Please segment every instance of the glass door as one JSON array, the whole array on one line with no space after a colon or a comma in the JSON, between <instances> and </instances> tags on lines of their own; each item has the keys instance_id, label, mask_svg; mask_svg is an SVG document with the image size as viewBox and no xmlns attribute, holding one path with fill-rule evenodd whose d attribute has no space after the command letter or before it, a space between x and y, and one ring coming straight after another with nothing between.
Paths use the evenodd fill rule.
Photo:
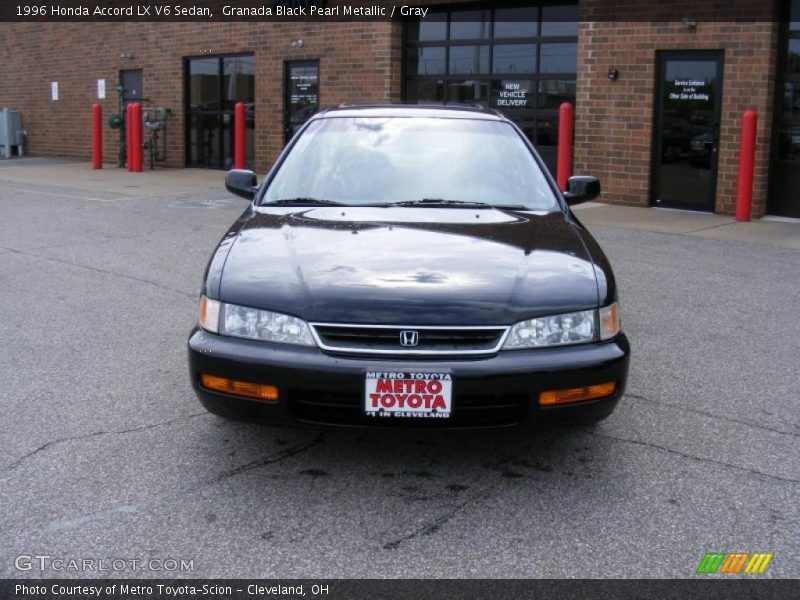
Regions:
<instances>
[{"instance_id":1,"label":"glass door","mask_svg":"<svg viewBox=\"0 0 800 600\"><path fill-rule=\"evenodd\" d=\"M695 52L689 53L665 52L659 54L656 105L652 199L652 206L713 211L716 191L723 57L721 52Z\"/></svg>"},{"instance_id":2,"label":"glass door","mask_svg":"<svg viewBox=\"0 0 800 600\"><path fill-rule=\"evenodd\" d=\"M285 142L288 143L294 135L306 121L319 110L319 60L308 60L306 61L290 61L286 63L285 72L284 124Z\"/></svg>"},{"instance_id":3,"label":"glass door","mask_svg":"<svg viewBox=\"0 0 800 600\"><path fill-rule=\"evenodd\" d=\"M186 113L186 165L192 167L230 169L233 162L233 118L235 103L244 101L246 108L246 160L252 166L254 155L254 127L255 123L254 104L255 89L254 82L254 55L225 55L221 56L190 58L186 61L187 102Z\"/></svg>"}]
</instances>

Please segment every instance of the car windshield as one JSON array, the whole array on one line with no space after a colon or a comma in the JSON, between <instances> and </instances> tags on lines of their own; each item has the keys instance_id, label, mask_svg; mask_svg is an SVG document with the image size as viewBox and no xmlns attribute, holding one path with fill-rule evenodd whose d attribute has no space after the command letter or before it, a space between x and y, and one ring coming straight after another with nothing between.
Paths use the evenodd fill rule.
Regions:
<instances>
[{"instance_id":1,"label":"car windshield","mask_svg":"<svg viewBox=\"0 0 800 600\"><path fill-rule=\"evenodd\" d=\"M261 203L369 205L395 204L458 207L464 205L487 205L551 211L558 207L555 196L534 157L515 129L506 122L479 119L376 117L328 117L312 122L296 143L268 187Z\"/></svg>"}]
</instances>

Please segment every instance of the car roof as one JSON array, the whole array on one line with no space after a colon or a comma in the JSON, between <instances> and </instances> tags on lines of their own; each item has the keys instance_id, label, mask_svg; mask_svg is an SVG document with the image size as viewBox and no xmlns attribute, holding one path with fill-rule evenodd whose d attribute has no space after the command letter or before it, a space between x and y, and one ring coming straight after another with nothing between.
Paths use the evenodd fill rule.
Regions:
<instances>
[{"instance_id":1,"label":"car roof","mask_svg":"<svg viewBox=\"0 0 800 600\"><path fill-rule=\"evenodd\" d=\"M399 117L406 118L411 117L490 120L497 121L507 121L506 117L496 110L479 106L452 104L373 104L358 105L342 104L338 106L326 108L316 115L315 118L369 117Z\"/></svg>"}]
</instances>

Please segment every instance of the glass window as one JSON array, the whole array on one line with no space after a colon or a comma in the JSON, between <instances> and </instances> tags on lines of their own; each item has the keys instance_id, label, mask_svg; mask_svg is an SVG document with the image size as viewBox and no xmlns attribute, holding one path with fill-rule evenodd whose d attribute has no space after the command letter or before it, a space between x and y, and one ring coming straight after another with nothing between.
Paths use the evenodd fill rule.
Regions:
<instances>
[{"instance_id":1,"label":"glass window","mask_svg":"<svg viewBox=\"0 0 800 600\"><path fill-rule=\"evenodd\" d=\"M446 48L442 46L433 46L431 47L425 47L411 48L409 56L408 69L409 73L415 73L418 75L431 75L444 74L446 70Z\"/></svg>"},{"instance_id":2,"label":"glass window","mask_svg":"<svg viewBox=\"0 0 800 600\"><path fill-rule=\"evenodd\" d=\"M494 38L533 37L538 36L538 9L534 7L528 7L524 8L514 8L498 9L495 11Z\"/></svg>"},{"instance_id":3,"label":"glass window","mask_svg":"<svg viewBox=\"0 0 800 600\"><path fill-rule=\"evenodd\" d=\"M408 31L409 41L441 41L446 40L447 34L447 13L439 12L441 13L432 13L425 18L418 21L414 21L410 22Z\"/></svg>"},{"instance_id":4,"label":"glass window","mask_svg":"<svg viewBox=\"0 0 800 600\"><path fill-rule=\"evenodd\" d=\"M570 102L574 107L576 95L576 84L575 80L539 80L538 108L551 108L558 109L563 102Z\"/></svg>"},{"instance_id":5,"label":"glass window","mask_svg":"<svg viewBox=\"0 0 800 600\"><path fill-rule=\"evenodd\" d=\"M537 120L537 139L536 144L540 146L556 146L558 139L558 115L553 115L551 116L540 116Z\"/></svg>"},{"instance_id":6,"label":"glass window","mask_svg":"<svg viewBox=\"0 0 800 600\"><path fill-rule=\"evenodd\" d=\"M522 205L533 210L557 210L558 206L550 186L523 139L510 124L495 121L460 119L414 118L360 118L320 118L308 127L279 168L264 197L263 203L298 197L324 199L351 205L363 205L414 201L427 198L436 198L501 205Z\"/></svg>"},{"instance_id":7,"label":"glass window","mask_svg":"<svg viewBox=\"0 0 800 600\"><path fill-rule=\"evenodd\" d=\"M790 23L789 27L790 31L800 31L800 0L792 0L790 12Z\"/></svg>"},{"instance_id":8,"label":"glass window","mask_svg":"<svg viewBox=\"0 0 800 600\"><path fill-rule=\"evenodd\" d=\"M560 43L558 44L541 44L540 49L541 56L540 63L540 73L576 73L577 69L577 44L573 43Z\"/></svg>"},{"instance_id":9,"label":"glass window","mask_svg":"<svg viewBox=\"0 0 800 600\"><path fill-rule=\"evenodd\" d=\"M489 67L489 46L451 46L449 57L449 73L454 74L488 73Z\"/></svg>"},{"instance_id":10,"label":"glass window","mask_svg":"<svg viewBox=\"0 0 800 600\"><path fill-rule=\"evenodd\" d=\"M800 126L800 82L785 82L783 86L784 92L783 97L782 110L780 114L780 124L794 124Z\"/></svg>"},{"instance_id":11,"label":"glass window","mask_svg":"<svg viewBox=\"0 0 800 600\"><path fill-rule=\"evenodd\" d=\"M412 79L408 81L406 92L406 100L413 103L443 103L445 100L445 89L444 80Z\"/></svg>"},{"instance_id":12,"label":"glass window","mask_svg":"<svg viewBox=\"0 0 800 600\"><path fill-rule=\"evenodd\" d=\"M574 36L578 34L578 5L564 5L562 6L547 6L543 7L542 18L542 36Z\"/></svg>"},{"instance_id":13,"label":"glass window","mask_svg":"<svg viewBox=\"0 0 800 600\"><path fill-rule=\"evenodd\" d=\"M787 65L786 68L786 74L800 74L800 38L788 39Z\"/></svg>"},{"instance_id":14,"label":"glass window","mask_svg":"<svg viewBox=\"0 0 800 600\"><path fill-rule=\"evenodd\" d=\"M471 103L477 102L488 104L489 96L489 85L488 81L471 80L464 80L460 81L452 81L448 83L448 102Z\"/></svg>"},{"instance_id":15,"label":"glass window","mask_svg":"<svg viewBox=\"0 0 800 600\"><path fill-rule=\"evenodd\" d=\"M247 56L223 57L223 93L224 109L233 110L235 103L240 101L252 105L255 100L255 94L254 83L255 79L254 66L254 56Z\"/></svg>"},{"instance_id":16,"label":"glass window","mask_svg":"<svg viewBox=\"0 0 800 600\"><path fill-rule=\"evenodd\" d=\"M532 44L504 44L504 45L494 45L493 62L492 72L496 73L527 74L531 74L535 72L536 62L536 45Z\"/></svg>"},{"instance_id":17,"label":"glass window","mask_svg":"<svg viewBox=\"0 0 800 600\"><path fill-rule=\"evenodd\" d=\"M489 11L462 11L451 13L450 34L450 40L479 39L489 38L490 33L490 24Z\"/></svg>"},{"instance_id":18,"label":"glass window","mask_svg":"<svg viewBox=\"0 0 800 600\"><path fill-rule=\"evenodd\" d=\"M201 58L189 60L189 102L191 110L204 111L213 111L219 109L219 58Z\"/></svg>"},{"instance_id":19,"label":"glass window","mask_svg":"<svg viewBox=\"0 0 800 600\"><path fill-rule=\"evenodd\" d=\"M494 81L492 85L492 107L497 108L501 110L534 108L535 104L535 82L528 80L508 80Z\"/></svg>"}]
</instances>

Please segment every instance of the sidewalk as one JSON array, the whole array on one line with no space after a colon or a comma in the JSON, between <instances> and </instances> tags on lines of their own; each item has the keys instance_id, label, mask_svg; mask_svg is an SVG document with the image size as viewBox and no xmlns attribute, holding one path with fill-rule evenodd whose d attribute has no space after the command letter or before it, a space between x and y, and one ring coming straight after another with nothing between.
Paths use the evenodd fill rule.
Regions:
<instances>
[{"instance_id":1,"label":"sidewalk","mask_svg":"<svg viewBox=\"0 0 800 600\"><path fill-rule=\"evenodd\" d=\"M587 227L598 226L614 227L682 235L688 235L727 241L735 241L776 246L800 250L800 220L792 221L781 221L765 219L759 219L748 222L737 222L733 217L708 213L656 208L629 207L591 202L574 207L575 214Z\"/></svg>"},{"instance_id":2,"label":"sidewalk","mask_svg":"<svg viewBox=\"0 0 800 600\"><path fill-rule=\"evenodd\" d=\"M64 158L25 157L18 159L0 159L0 185L10 188L34 185L52 188L46 195L57 195L60 188L64 190L63 196L107 202L217 190L223 195L227 193L224 187L224 172L218 170L157 168L152 171L146 169L140 173L132 173L111 163L106 163L101 170L93 170L90 162Z\"/></svg>"},{"instance_id":3,"label":"sidewalk","mask_svg":"<svg viewBox=\"0 0 800 600\"><path fill-rule=\"evenodd\" d=\"M89 162L70 159L26 157L20 159L0 160L0 185L8 188L32 186L48 186L47 195L108 202L215 191L225 196L224 171L196 169L159 169L137 173L131 173L112 164L106 164L102 170L93 170ZM733 217L698 212L619 206L592 202L574 207L575 213L587 227L599 226L623 228L682 235L689 235L728 241L737 241L796 249L800 249L800 221L777 221L762 219L747 223L737 223Z\"/></svg>"}]
</instances>

